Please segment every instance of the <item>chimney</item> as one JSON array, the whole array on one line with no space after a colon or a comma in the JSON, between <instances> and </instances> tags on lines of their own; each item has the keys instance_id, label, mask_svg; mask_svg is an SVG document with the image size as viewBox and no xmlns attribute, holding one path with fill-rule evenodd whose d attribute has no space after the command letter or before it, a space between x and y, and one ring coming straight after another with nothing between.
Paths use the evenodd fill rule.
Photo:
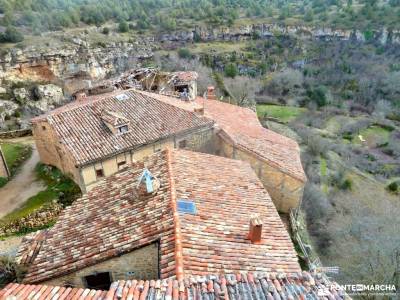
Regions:
<instances>
[{"instance_id":1,"label":"chimney","mask_svg":"<svg viewBox=\"0 0 400 300\"><path fill-rule=\"evenodd\" d=\"M248 237L251 241L253 244L257 244L261 243L262 233L262 221L257 213L250 216L250 224Z\"/></svg>"},{"instance_id":2,"label":"chimney","mask_svg":"<svg viewBox=\"0 0 400 300\"><path fill-rule=\"evenodd\" d=\"M204 115L204 108L202 107L200 108L194 108L194 112L195 114L200 116Z\"/></svg>"},{"instance_id":3,"label":"chimney","mask_svg":"<svg viewBox=\"0 0 400 300\"><path fill-rule=\"evenodd\" d=\"M214 86L211 86L207 87L207 99L212 100L216 100L215 89L215 87Z\"/></svg>"},{"instance_id":4,"label":"chimney","mask_svg":"<svg viewBox=\"0 0 400 300\"><path fill-rule=\"evenodd\" d=\"M85 101L87 97L86 93L82 92L81 92L77 94L76 95L75 97L76 101L81 101L79 102L84 101Z\"/></svg>"}]
</instances>

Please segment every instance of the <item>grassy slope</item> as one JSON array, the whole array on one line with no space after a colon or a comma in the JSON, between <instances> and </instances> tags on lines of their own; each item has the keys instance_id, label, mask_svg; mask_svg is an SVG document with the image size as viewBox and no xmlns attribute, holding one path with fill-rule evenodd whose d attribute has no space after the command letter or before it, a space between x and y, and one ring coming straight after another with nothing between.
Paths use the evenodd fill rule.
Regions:
<instances>
[{"instance_id":1,"label":"grassy slope","mask_svg":"<svg viewBox=\"0 0 400 300\"><path fill-rule=\"evenodd\" d=\"M260 104L258 105L257 106L257 114L259 118L261 118L265 116L265 114L270 117L271 117L275 118L284 123L287 123L294 119L305 111L305 109L303 108L286 106L282 106L266 104Z\"/></svg>"},{"instance_id":2,"label":"grassy slope","mask_svg":"<svg viewBox=\"0 0 400 300\"><path fill-rule=\"evenodd\" d=\"M21 144L19 143L2 143L1 146L8 166L12 175L15 175L16 172L25 160L29 158L32 150L30 146Z\"/></svg>"}]
</instances>

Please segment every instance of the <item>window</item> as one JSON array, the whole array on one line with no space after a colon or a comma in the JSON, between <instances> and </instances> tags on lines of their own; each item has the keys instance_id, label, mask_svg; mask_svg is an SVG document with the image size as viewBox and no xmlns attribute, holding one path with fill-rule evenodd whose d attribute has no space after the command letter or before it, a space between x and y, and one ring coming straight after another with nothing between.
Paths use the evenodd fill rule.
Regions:
<instances>
[{"instance_id":1,"label":"window","mask_svg":"<svg viewBox=\"0 0 400 300\"><path fill-rule=\"evenodd\" d=\"M46 129L46 127L44 126L42 126L42 130L45 131Z\"/></svg>"},{"instance_id":2,"label":"window","mask_svg":"<svg viewBox=\"0 0 400 300\"><path fill-rule=\"evenodd\" d=\"M179 141L179 146L178 144L179 148L186 148L187 146L187 141L186 140L183 140Z\"/></svg>"},{"instance_id":3,"label":"window","mask_svg":"<svg viewBox=\"0 0 400 300\"><path fill-rule=\"evenodd\" d=\"M125 126L118 127L118 133L122 134L128 132L128 125L123 125Z\"/></svg>"},{"instance_id":4,"label":"window","mask_svg":"<svg viewBox=\"0 0 400 300\"><path fill-rule=\"evenodd\" d=\"M101 178L104 177L104 173L103 169L97 169L96 172L96 176L97 178Z\"/></svg>"},{"instance_id":5,"label":"window","mask_svg":"<svg viewBox=\"0 0 400 300\"><path fill-rule=\"evenodd\" d=\"M195 215L197 210L196 208L196 204L194 202L186 200L187 199L178 199L177 204L177 208L179 213L183 213Z\"/></svg>"},{"instance_id":6,"label":"window","mask_svg":"<svg viewBox=\"0 0 400 300\"><path fill-rule=\"evenodd\" d=\"M126 166L126 161L122 161L117 163L118 169L119 170L123 168L124 168L125 164Z\"/></svg>"},{"instance_id":7,"label":"window","mask_svg":"<svg viewBox=\"0 0 400 300\"><path fill-rule=\"evenodd\" d=\"M95 273L91 275L85 276L84 279L85 287L89 289L104 290L109 290L112 281L110 272L102 272L100 273Z\"/></svg>"}]
</instances>

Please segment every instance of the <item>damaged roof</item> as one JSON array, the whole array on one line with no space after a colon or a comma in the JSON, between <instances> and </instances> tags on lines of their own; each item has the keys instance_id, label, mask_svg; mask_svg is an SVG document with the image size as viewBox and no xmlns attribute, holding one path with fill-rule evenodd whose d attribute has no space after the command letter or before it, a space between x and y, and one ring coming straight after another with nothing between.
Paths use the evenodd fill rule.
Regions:
<instances>
[{"instance_id":1,"label":"damaged roof","mask_svg":"<svg viewBox=\"0 0 400 300\"><path fill-rule=\"evenodd\" d=\"M176 84L180 84L189 83L198 79L198 73L193 71L178 71L180 72L175 72L171 73L172 78L173 77L175 85Z\"/></svg>"},{"instance_id":2,"label":"damaged roof","mask_svg":"<svg viewBox=\"0 0 400 300\"><path fill-rule=\"evenodd\" d=\"M306 271L298 274L272 273L251 273L224 275L210 275L199 277L187 277L182 280L169 279L159 280L138 280L118 281L113 283L108 291L103 291L79 288L38 285L28 285L11 283L0 291L0 299L62 299L101 300L120 300L145 299L149 300L164 299L178 300L193 299L221 299L225 300L236 299L280 299L284 300L295 299L350 299L335 283L329 282L325 277L318 273L312 275Z\"/></svg>"},{"instance_id":3,"label":"damaged roof","mask_svg":"<svg viewBox=\"0 0 400 300\"><path fill-rule=\"evenodd\" d=\"M213 121L197 115L193 112L190 112L135 91L120 92L90 97L85 101L76 101L41 117L35 118L31 121L34 123L45 120L52 126L59 140L71 153L76 165L80 166L103 159L107 157L146 145L162 139L189 131L213 125ZM120 119L109 116L110 122L121 120L127 121L135 128L123 135L115 135L107 128L102 119L102 111L110 111L118 114Z\"/></svg>"},{"instance_id":4,"label":"damaged roof","mask_svg":"<svg viewBox=\"0 0 400 300\"><path fill-rule=\"evenodd\" d=\"M134 164L129 168L101 181L99 185L63 211L54 227L40 234L40 241L33 238L35 242L32 247L32 238L24 240L17 255L17 261L30 263L25 281L30 283L43 281L70 273L116 256L124 254L155 241L160 242L160 269L161 279L173 276L204 275L212 273L235 273L245 271L258 271L267 272L276 271L293 273L300 271L296 253L289 236L267 192L248 163L201 153L179 150L165 150L149 157L143 162ZM160 188L156 194L144 199L136 195L137 182L145 167L160 181ZM249 229L249 216L253 213L258 213L263 223L262 239L260 244L252 244L247 237ZM195 214L178 212L177 202L182 200L192 202L196 207Z\"/></svg>"}]
</instances>

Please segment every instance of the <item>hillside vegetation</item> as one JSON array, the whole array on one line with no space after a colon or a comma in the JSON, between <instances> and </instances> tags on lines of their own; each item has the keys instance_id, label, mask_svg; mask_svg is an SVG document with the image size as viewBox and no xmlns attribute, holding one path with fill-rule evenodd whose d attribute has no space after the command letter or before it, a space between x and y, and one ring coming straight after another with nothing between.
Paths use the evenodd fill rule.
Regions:
<instances>
[{"instance_id":1,"label":"hillside vegetation","mask_svg":"<svg viewBox=\"0 0 400 300\"><path fill-rule=\"evenodd\" d=\"M242 24L249 20L259 19L268 22L279 22L283 24L302 24L352 29L356 28L364 30L367 39L370 34L370 29L385 26L399 30L400 10L400 2L396 0L383 1L373 0L346 1L340 0L305 0L301 1L259 0L154 0L124 0L120 1L106 0L97 1L93 0L70 0L66 1L54 0L0 0L0 11L3 15L0 20L0 24L8 29L0 37L1 42L20 42L23 38L22 33L28 33L39 34L44 31L61 30L65 28L79 27L83 24L101 26L110 21L119 22L118 28L120 32L126 32L130 29L135 29L143 32L149 30L160 31L169 31L179 29L184 29L195 24L212 26L221 25L231 26L236 23ZM104 33L108 32L109 28L104 28Z\"/></svg>"}]
</instances>

